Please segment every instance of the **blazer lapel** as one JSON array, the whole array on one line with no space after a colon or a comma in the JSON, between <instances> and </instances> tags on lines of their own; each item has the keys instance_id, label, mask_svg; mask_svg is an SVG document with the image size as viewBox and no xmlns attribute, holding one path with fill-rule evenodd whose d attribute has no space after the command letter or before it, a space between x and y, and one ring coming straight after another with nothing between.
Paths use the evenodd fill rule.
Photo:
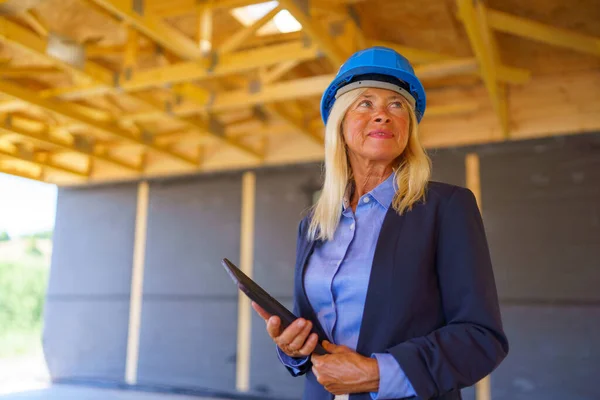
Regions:
<instances>
[{"instance_id":1,"label":"blazer lapel","mask_svg":"<svg viewBox=\"0 0 600 400\"><path fill-rule=\"evenodd\" d=\"M374 255L369 281L357 347L357 352L364 355L368 355L375 350L373 344L380 341L378 335L385 334L385 329L381 329L390 317L389 297L393 289L393 266L399 262L396 258L399 236L406 216L400 216L390 205L384 220L379 235Z\"/></svg>"}]
</instances>

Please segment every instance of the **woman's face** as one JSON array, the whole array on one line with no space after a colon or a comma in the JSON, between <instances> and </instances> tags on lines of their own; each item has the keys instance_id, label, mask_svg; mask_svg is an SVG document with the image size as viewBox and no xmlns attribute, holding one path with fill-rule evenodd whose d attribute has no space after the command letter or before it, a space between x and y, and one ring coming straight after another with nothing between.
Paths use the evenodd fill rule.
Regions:
<instances>
[{"instance_id":1,"label":"woman's face","mask_svg":"<svg viewBox=\"0 0 600 400\"><path fill-rule=\"evenodd\" d=\"M408 104L401 95L391 90L375 88L369 88L350 106L342 123L343 135L351 156L370 161L390 163L403 153L407 145L409 132L409 119Z\"/></svg>"}]
</instances>

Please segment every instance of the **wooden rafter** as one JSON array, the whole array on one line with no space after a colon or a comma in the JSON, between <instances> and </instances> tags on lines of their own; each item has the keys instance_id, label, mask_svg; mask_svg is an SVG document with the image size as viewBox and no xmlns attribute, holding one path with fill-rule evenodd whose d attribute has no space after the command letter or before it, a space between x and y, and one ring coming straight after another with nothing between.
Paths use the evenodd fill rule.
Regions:
<instances>
[{"instance_id":1,"label":"wooden rafter","mask_svg":"<svg viewBox=\"0 0 600 400\"><path fill-rule=\"evenodd\" d=\"M29 32L15 24L0 17L0 27L5 28L5 36L0 30L0 40L4 40L25 50L34 55L45 59L54 63L57 67L74 74L85 80L92 82L90 87L95 89L91 93L117 93L120 88L115 88L112 84L114 74L102 67L90 62L86 62L84 72L68 64L47 55L41 50L46 44L46 40L35 36ZM166 107L141 98L137 95L132 95L138 102L151 109L163 117L178 120L178 116L167 113ZM132 34L128 39L129 55L125 62L132 64L135 60L137 34ZM231 145L245 152L253 157L259 157L256 152L246 146L240 145L233 140L226 140L224 143ZM42 92L40 96L44 99L60 96L62 91L51 89ZM216 133L208 131L209 127L205 124L200 131L203 134L210 134L214 136L218 136ZM183 122L200 129L197 121L181 120ZM81 105L70 105L79 111L83 112ZM187 162L196 165L195 161L185 157ZM94 75L88 75L87 71L94 71ZM150 148L145 143L141 144Z\"/></svg>"},{"instance_id":2,"label":"wooden rafter","mask_svg":"<svg viewBox=\"0 0 600 400\"><path fill-rule=\"evenodd\" d=\"M490 9L487 9L487 18L489 26L498 31L561 47L596 56L600 56L600 38L582 34L568 30L558 28L520 17L515 16L502 12Z\"/></svg>"},{"instance_id":3,"label":"wooden rafter","mask_svg":"<svg viewBox=\"0 0 600 400\"><path fill-rule=\"evenodd\" d=\"M504 84L499 81L498 76L499 57L496 43L487 21L485 5L480 0L458 0L459 15L464 25L472 47L479 63L482 77L491 99L493 107L498 118L503 133L507 138L509 135L509 120L506 89Z\"/></svg>"},{"instance_id":4,"label":"wooden rafter","mask_svg":"<svg viewBox=\"0 0 600 400\"><path fill-rule=\"evenodd\" d=\"M307 122L302 120L298 115L295 115L280 104L274 103L266 106L268 111L276 115L282 119L288 124L300 132L305 136L310 139L317 144L321 145L323 144L323 140L318 134L311 130L310 126Z\"/></svg>"},{"instance_id":5,"label":"wooden rafter","mask_svg":"<svg viewBox=\"0 0 600 400\"><path fill-rule=\"evenodd\" d=\"M0 124L0 132L8 134L15 134L28 139L36 143L87 156L104 161L128 170L140 172L141 170L140 166L135 165L112 156L108 153L106 148L91 142L87 143L80 143L75 140L69 143L53 135L48 127L40 131L38 131L28 128L28 124L24 123L23 118L6 115L2 117Z\"/></svg>"},{"instance_id":6,"label":"wooden rafter","mask_svg":"<svg viewBox=\"0 0 600 400\"><path fill-rule=\"evenodd\" d=\"M198 59L202 57L202 53L194 40L186 36L161 20L157 17L147 12L138 13L135 9L133 0L88 0L122 20L125 21L162 46L183 59Z\"/></svg>"},{"instance_id":7,"label":"wooden rafter","mask_svg":"<svg viewBox=\"0 0 600 400\"><path fill-rule=\"evenodd\" d=\"M253 50L242 51L224 55L215 59L205 59L194 62L187 62L139 71L128 81L119 82L119 90L128 91L135 91L172 84L214 78L253 70L263 66L267 66L293 60L302 61L316 59L320 53L316 46L307 45L300 41L279 45L275 45ZM55 89L48 91L48 95L71 99L80 98L88 96L112 89L99 84L78 87Z\"/></svg>"},{"instance_id":8,"label":"wooden rafter","mask_svg":"<svg viewBox=\"0 0 600 400\"><path fill-rule=\"evenodd\" d=\"M186 156L157 145L150 139L143 139L135 136L131 133L119 127L115 124L106 122L96 121L74 110L67 104L63 104L53 101L47 100L41 97L34 92L11 83L0 81L0 91L10 96L42 109L52 112L77 122L128 142L152 149L154 151L195 166L196 161Z\"/></svg>"},{"instance_id":9,"label":"wooden rafter","mask_svg":"<svg viewBox=\"0 0 600 400\"><path fill-rule=\"evenodd\" d=\"M239 47L248 39L253 35L262 27L270 21L280 12L282 8L280 6L276 6L270 11L251 25L242 29L237 32L223 43L219 46L218 53L223 54L233 51Z\"/></svg>"},{"instance_id":10,"label":"wooden rafter","mask_svg":"<svg viewBox=\"0 0 600 400\"><path fill-rule=\"evenodd\" d=\"M13 167L8 166L3 163L0 158L0 173L3 173L16 176L23 178L43 182L47 182L44 178L44 170L42 166L38 170L38 174L33 174L22 171Z\"/></svg>"},{"instance_id":11,"label":"wooden rafter","mask_svg":"<svg viewBox=\"0 0 600 400\"><path fill-rule=\"evenodd\" d=\"M332 63L335 69L339 68L345 61L348 55L338 45L318 22L309 15L309 10L303 9L296 0L280 0L281 6L289 11L302 26L302 28L313 41L318 44L327 57Z\"/></svg>"},{"instance_id":12,"label":"wooden rafter","mask_svg":"<svg viewBox=\"0 0 600 400\"><path fill-rule=\"evenodd\" d=\"M87 172L83 172L75 169L58 164L49 157L44 154L36 154L35 152L27 153L20 150L17 146L13 146L12 150L7 149L6 146L0 148L0 156L6 157L35 165L42 168L49 168L80 177L87 178L88 176Z\"/></svg>"}]
</instances>

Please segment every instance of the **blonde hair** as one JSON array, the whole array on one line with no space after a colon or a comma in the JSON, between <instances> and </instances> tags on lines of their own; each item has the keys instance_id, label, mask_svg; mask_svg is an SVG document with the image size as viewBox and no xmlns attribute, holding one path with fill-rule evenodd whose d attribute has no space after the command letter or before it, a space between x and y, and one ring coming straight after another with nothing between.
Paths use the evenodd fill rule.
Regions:
<instances>
[{"instance_id":1,"label":"blonde hair","mask_svg":"<svg viewBox=\"0 0 600 400\"><path fill-rule=\"evenodd\" d=\"M346 113L349 108L367 88L359 88L346 93L341 96L335 101L326 125L325 138L325 180L318 200L312 208L312 215L308 231L308 239L332 240L340 220L342 204L347 185L353 177L346 151L346 146L342 131L342 124ZM425 198L425 190L431 174L431 162L419 140L417 118L414 110L402 96L402 100L409 113L409 136L407 145L405 149L395 162L394 172L395 176L394 185L396 191L391 206L401 215L407 210L411 210L413 205L420 200Z\"/></svg>"}]
</instances>

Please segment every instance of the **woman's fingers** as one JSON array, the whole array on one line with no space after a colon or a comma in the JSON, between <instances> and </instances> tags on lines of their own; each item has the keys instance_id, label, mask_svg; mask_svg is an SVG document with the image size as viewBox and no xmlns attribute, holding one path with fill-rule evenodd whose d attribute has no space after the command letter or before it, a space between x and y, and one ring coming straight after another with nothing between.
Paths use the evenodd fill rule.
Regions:
<instances>
[{"instance_id":1,"label":"woman's fingers","mask_svg":"<svg viewBox=\"0 0 600 400\"><path fill-rule=\"evenodd\" d=\"M312 328L312 323L309 321L305 321L304 327L302 329L296 336L292 338L288 345L288 349L292 351L299 351L304 345L308 336L309 336Z\"/></svg>"},{"instance_id":2,"label":"woman's fingers","mask_svg":"<svg viewBox=\"0 0 600 400\"><path fill-rule=\"evenodd\" d=\"M316 333L312 333L304 343L304 345L299 351L300 355L303 356L307 356L311 355L314 351L318 342L318 336Z\"/></svg>"},{"instance_id":3,"label":"woman's fingers","mask_svg":"<svg viewBox=\"0 0 600 400\"><path fill-rule=\"evenodd\" d=\"M267 319L267 326L266 328L269 335L273 340L276 340L280 335L281 333L280 324L281 326L279 317L275 316L273 316Z\"/></svg>"},{"instance_id":4,"label":"woman's fingers","mask_svg":"<svg viewBox=\"0 0 600 400\"><path fill-rule=\"evenodd\" d=\"M267 312L255 302L252 302L251 304L254 310L266 321L272 316Z\"/></svg>"},{"instance_id":5,"label":"woman's fingers","mask_svg":"<svg viewBox=\"0 0 600 400\"><path fill-rule=\"evenodd\" d=\"M269 335L281 349L287 354L292 357L305 356L309 356L314 350L318 342L317 334L310 335L313 323L300 317L295 321L282 332L281 329L281 322L279 317L270 315L256 303L252 301L252 307L266 322L266 328Z\"/></svg>"}]
</instances>

